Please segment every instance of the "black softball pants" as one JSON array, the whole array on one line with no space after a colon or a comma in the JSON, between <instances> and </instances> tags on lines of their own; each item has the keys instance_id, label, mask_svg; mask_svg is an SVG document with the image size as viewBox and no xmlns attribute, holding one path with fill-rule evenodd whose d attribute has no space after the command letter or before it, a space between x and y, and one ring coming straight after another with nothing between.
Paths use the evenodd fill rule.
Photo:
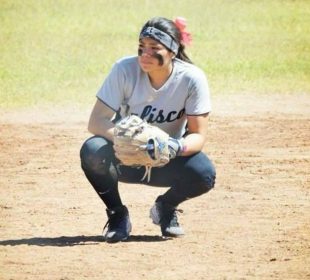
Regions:
<instances>
[{"instance_id":1,"label":"black softball pants","mask_svg":"<svg viewBox=\"0 0 310 280\"><path fill-rule=\"evenodd\" d=\"M172 206L176 206L185 200L199 196L207 192L214 187L216 174L214 166L207 156L201 152L185 157L181 156L171 160L168 164L162 167L152 167L150 181L145 180L141 181L145 173L145 167L139 167L139 168L120 165L118 160L115 156L112 143L99 136L93 136L85 141L80 150L81 166L87 178L97 193L109 209L122 205L122 202L118 190L118 181L128 183L141 184L170 188L159 198Z\"/></svg>"}]
</instances>

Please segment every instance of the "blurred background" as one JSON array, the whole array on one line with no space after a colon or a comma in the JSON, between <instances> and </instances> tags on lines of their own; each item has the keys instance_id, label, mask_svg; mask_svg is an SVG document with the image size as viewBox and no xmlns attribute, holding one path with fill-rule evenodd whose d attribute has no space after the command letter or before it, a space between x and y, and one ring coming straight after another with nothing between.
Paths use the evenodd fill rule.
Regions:
<instances>
[{"instance_id":1,"label":"blurred background","mask_svg":"<svg viewBox=\"0 0 310 280\"><path fill-rule=\"evenodd\" d=\"M212 95L239 94L301 94L310 93L310 0L264 0L260 1L244 0L211 0L179 1L121 0L0 0L0 108L11 108L37 106L41 104L74 104L88 105L94 102L96 93L113 64L119 58L137 53L138 35L143 24L151 17L162 16L173 19L178 16L186 17L188 24L188 29L193 35L193 44L186 51L195 64L204 70L208 78Z\"/></svg>"}]
</instances>

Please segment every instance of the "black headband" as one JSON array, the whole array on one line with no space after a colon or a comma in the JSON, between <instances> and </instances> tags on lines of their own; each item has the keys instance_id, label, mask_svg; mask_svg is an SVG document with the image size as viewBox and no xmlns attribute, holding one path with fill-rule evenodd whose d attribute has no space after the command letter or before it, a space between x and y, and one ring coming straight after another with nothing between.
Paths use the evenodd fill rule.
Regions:
<instances>
[{"instance_id":1,"label":"black headband","mask_svg":"<svg viewBox=\"0 0 310 280\"><path fill-rule=\"evenodd\" d=\"M164 32L154 27L146 27L148 28L143 29L140 34L139 39L142 39L146 37L149 37L158 41L170 50L176 54L178 53L179 45L171 36Z\"/></svg>"}]
</instances>

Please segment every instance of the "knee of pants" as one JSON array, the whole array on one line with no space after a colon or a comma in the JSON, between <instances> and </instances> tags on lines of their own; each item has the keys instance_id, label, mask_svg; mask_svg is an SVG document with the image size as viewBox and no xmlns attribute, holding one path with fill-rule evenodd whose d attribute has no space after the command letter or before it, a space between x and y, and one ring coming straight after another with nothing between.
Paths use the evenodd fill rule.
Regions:
<instances>
[{"instance_id":1,"label":"knee of pants","mask_svg":"<svg viewBox=\"0 0 310 280\"><path fill-rule=\"evenodd\" d=\"M207 192L213 188L214 188L215 184L216 175L216 171L214 165L210 162L208 166L206 166L203 178L203 187L204 193Z\"/></svg>"},{"instance_id":2,"label":"knee of pants","mask_svg":"<svg viewBox=\"0 0 310 280\"><path fill-rule=\"evenodd\" d=\"M112 145L105 138L97 136L93 136L85 141L80 150L80 156L82 169L85 171L91 171L97 173L106 173L107 170L112 160Z\"/></svg>"},{"instance_id":3,"label":"knee of pants","mask_svg":"<svg viewBox=\"0 0 310 280\"><path fill-rule=\"evenodd\" d=\"M215 185L215 180L216 176L215 172L210 172L209 170L209 173L204 174L203 178L200 182L195 184L192 189L192 195L197 196L204 194L210 191Z\"/></svg>"},{"instance_id":4,"label":"knee of pants","mask_svg":"<svg viewBox=\"0 0 310 280\"><path fill-rule=\"evenodd\" d=\"M204 194L208 192L213 188L214 188L215 182L215 176L207 176L205 180L195 184L188 189L191 189L186 191L186 196L189 198L191 198L199 196Z\"/></svg>"},{"instance_id":5,"label":"knee of pants","mask_svg":"<svg viewBox=\"0 0 310 280\"><path fill-rule=\"evenodd\" d=\"M215 186L216 172L215 168L213 164L205 155L202 154L197 156L196 160L189 164L189 170L185 176L187 176L188 184L190 187L193 196L197 196L206 193L211 190Z\"/></svg>"}]
</instances>

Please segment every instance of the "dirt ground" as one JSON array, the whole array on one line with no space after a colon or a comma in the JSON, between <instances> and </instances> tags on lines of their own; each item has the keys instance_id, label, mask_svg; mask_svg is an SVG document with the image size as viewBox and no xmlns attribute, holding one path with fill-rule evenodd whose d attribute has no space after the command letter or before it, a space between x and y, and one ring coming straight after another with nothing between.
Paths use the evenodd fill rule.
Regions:
<instances>
[{"instance_id":1,"label":"dirt ground","mask_svg":"<svg viewBox=\"0 0 310 280\"><path fill-rule=\"evenodd\" d=\"M108 244L102 241L101 232L106 221L105 208L85 178L80 168L79 149L82 143L89 135L86 128L91 107L68 106L55 108L40 107L29 110L0 111L0 279L151 279L310 279L310 94L281 96L213 96L213 112L210 119L205 151L215 163L217 170L217 186L206 195L187 201L179 207L185 211L178 218L187 234L178 239L162 239L159 228L152 224L147 214L155 198L166 189L148 187L141 185L120 184L121 194L130 211L133 228L132 234L127 242Z\"/></svg>"}]
</instances>

